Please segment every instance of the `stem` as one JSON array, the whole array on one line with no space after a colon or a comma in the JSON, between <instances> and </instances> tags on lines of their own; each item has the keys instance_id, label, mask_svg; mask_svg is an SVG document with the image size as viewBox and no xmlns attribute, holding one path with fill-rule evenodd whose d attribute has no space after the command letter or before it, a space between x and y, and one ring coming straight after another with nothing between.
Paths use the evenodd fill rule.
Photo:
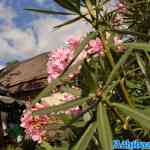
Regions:
<instances>
[{"instance_id":1,"label":"stem","mask_svg":"<svg viewBox=\"0 0 150 150\"><path fill-rule=\"evenodd\" d=\"M129 97L128 91L126 89L124 83L124 77L121 81L120 79L120 84L122 91L124 95L124 97L126 101L129 105L131 107L133 107L132 103Z\"/></svg>"},{"instance_id":2,"label":"stem","mask_svg":"<svg viewBox=\"0 0 150 150\"><path fill-rule=\"evenodd\" d=\"M100 37L102 40L104 47L105 53L112 68L112 70L115 66L115 62L113 58L110 50L108 46L107 48L107 42L104 41L106 40L102 37ZM127 103L130 107L134 107L133 106L130 100L128 92L125 87L124 84L124 79L119 82L120 86L121 89L124 95L124 97ZM120 74L119 72L119 77L121 77Z\"/></svg>"},{"instance_id":3,"label":"stem","mask_svg":"<svg viewBox=\"0 0 150 150\"><path fill-rule=\"evenodd\" d=\"M85 3L89 13L93 21L95 20L96 16L95 12L94 12L92 4L90 0L85 0Z\"/></svg>"},{"instance_id":4,"label":"stem","mask_svg":"<svg viewBox=\"0 0 150 150\"><path fill-rule=\"evenodd\" d=\"M112 106L109 102L105 102L111 109L115 115L116 115L119 119L124 125L124 119L117 110L117 109Z\"/></svg>"}]
</instances>

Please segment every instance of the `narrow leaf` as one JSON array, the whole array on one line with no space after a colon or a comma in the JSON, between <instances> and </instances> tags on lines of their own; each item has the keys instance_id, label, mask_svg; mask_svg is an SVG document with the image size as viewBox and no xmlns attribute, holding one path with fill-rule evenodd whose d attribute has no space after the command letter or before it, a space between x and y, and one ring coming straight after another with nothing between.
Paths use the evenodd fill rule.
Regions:
<instances>
[{"instance_id":1,"label":"narrow leaf","mask_svg":"<svg viewBox=\"0 0 150 150\"><path fill-rule=\"evenodd\" d=\"M120 68L128 58L132 52L133 49L130 49L126 51L124 55L122 55L122 56L114 67L107 80L105 86L106 87L110 84L116 75L118 72L119 74L119 70Z\"/></svg>"},{"instance_id":2,"label":"narrow leaf","mask_svg":"<svg viewBox=\"0 0 150 150\"><path fill-rule=\"evenodd\" d=\"M65 12L56 11L43 9L31 8L26 8L25 10L34 12L46 14L57 15L75 15L73 13Z\"/></svg>"},{"instance_id":3,"label":"narrow leaf","mask_svg":"<svg viewBox=\"0 0 150 150\"><path fill-rule=\"evenodd\" d=\"M54 28L60 28L67 25L71 24L83 18L81 16L77 16L79 17L76 17L61 24L54 26Z\"/></svg>"},{"instance_id":4,"label":"narrow leaf","mask_svg":"<svg viewBox=\"0 0 150 150\"><path fill-rule=\"evenodd\" d=\"M115 29L113 29L110 31L119 33L123 34L127 34L136 36L150 39L150 36L146 34L138 32L133 31L121 30Z\"/></svg>"},{"instance_id":5,"label":"narrow leaf","mask_svg":"<svg viewBox=\"0 0 150 150\"><path fill-rule=\"evenodd\" d=\"M46 150L53 150L53 147L48 143L44 141L43 141L40 146Z\"/></svg>"},{"instance_id":6,"label":"narrow leaf","mask_svg":"<svg viewBox=\"0 0 150 150\"><path fill-rule=\"evenodd\" d=\"M84 133L81 137L80 139L73 149L74 150L86 150L86 148L87 148L90 141L92 137L94 132L96 129L96 123L91 123L88 127Z\"/></svg>"},{"instance_id":7,"label":"narrow leaf","mask_svg":"<svg viewBox=\"0 0 150 150\"><path fill-rule=\"evenodd\" d=\"M137 62L141 70L145 77L145 81L147 88L147 89L150 94L150 83L147 73L145 69L146 67L144 66L146 66L144 61L137 52L136 55Z\"/></svg>"},{"instance_id":8,"label":"narrow leaf","mask_svg":"<svg viewBox=\"0 0 150 150\"><path fill-rule=\"evenodd\" d=\"M97 126L99 137L99 141L100 139L101 145L103 150L112 150L112 133L111 128L109 122L108 116L107 113L106 106L100 102L98 105L97 110Z\"/></svg>"},{"instance_id":9,"label":"narrow leaf","mask_svg":"<svg viewBox=\"0 0 150 150\"><path fill-rule=\"evenodd\" d=\"M137 42L139 43L135 42L131 42L133 43L125 43L124 46L126 46L128 48L140 50L146 50L144 51L150 52L150 44L146 43L141 43Z\"/></svg>"},{"instance_id":10,"label":"narrow leaf","mask_svg":"<svg viewBox=\"0 0 150 150\"><path fill-rule=\"evenodd\" d=\"M142 126L145 128L150 129L150 117L146 115L143 113L142 113L136 109L130 108L129 106L122 104L117 103L113 103L112 106L117 107L120 111L126 115L130 116L132 118L136 121Z\"/></svg>"},{"instance_id":11,"label":"narrow leaf","mask_svg":"<svg viewBox=\"0 0 150 150\"><path fill-rule=\"evenodd\" d=\"M62 7L70 11L76 12L80 12L80 0L56 0L54 1Z\"/></svg>"},{"instance_id":12,"label":"narrow leaf","mask_svg":"<svg viewBox=\"0 0 150 150\"><path fill-rule=\"evenodd\" d=\"M82 98L68 102L65 103L60 105L47 108L39 110L33 113L34 115L38 115L49 114L53 112L53 113L61 111L63 111L72 107L78 106L83 104L84 103L89 99L92 97L93 97L93 95L88 97Z\"/></svg>"}]
</instances>

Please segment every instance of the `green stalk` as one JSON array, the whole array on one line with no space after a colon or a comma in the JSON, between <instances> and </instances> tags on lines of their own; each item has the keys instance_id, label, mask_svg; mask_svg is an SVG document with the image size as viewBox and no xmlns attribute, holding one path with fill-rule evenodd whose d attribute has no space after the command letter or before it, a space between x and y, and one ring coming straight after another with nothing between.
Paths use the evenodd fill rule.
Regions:
<instances>
[{"instance_id":1,"label":"green stalk","mask_svg":"<svg viewBox=\"0 0 150 150\"><path fill-rule=\"evenodd\" d=\"M93 21L94 19L95 21L96 15L96 14L93 8L92 4L90 0L85 0L85 3L89 13Z\"/></svg>"},{"instance_id":2,"label":"green stalk","mask_svg":"<svg viewBox=\"0 0 150 150\"><path fill-rule=\"evenodd\" d=\"M104 41L106 40L102 37L99 37L102 39L104 46L105 53L112 68L112 70L115 66L115 62L113 58L110 50L108 46L107 47L107 42ZM124 82L122 81L118 82L120 83L120 87L123 93L125 99L127 103L130 107L134 107L133 106L129 97L128 91L126 89L124 85ZM120 74L119 72L119 76L120 78Z\"/></svg>"}]
</instances>

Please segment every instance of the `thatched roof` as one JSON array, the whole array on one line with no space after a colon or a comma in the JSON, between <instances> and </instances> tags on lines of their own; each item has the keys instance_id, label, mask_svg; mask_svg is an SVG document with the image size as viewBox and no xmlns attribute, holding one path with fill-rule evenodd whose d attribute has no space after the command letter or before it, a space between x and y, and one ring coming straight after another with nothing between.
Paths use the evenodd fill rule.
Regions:
<instances>
[{"instance_id":1,"label":"thatched roof","mask_svg":"<svg viewBox=\"0 0 150 150\"><path fill-rule=\"evenodd\" d=\"M17 65L6 74L2 77L0 79L0 83L8 89L10 93L15 94L15 93L32 91L44 88L47 84L47 66L46 66L48 59L48 53L44 53L42 54L37 56L30 59L17 64ZM7 71L7 68L6 69Z\"/></svg>"}]
</instances>

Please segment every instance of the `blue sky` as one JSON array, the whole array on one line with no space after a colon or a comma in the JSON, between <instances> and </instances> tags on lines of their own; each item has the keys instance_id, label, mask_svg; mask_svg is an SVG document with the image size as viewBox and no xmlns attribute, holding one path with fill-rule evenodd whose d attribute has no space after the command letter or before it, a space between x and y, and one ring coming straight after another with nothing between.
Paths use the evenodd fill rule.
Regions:
<instances>
[{"instance_id":1,"label":"blue sky","mask_svg":"<svg viewBox=\"0 0 150 150\"><path fill-rule=\"evenodd\" d=\"M66 18L58 16L56 17L48 15L44 15L42 14L29 12L24 10L24 8L30 8L28 7L39 8L43 8L47 9L50 8L56 10L62 10L62 8L57 5L57 4L52 1L54 0L0 0L0 63L5 62L7 62L15 59L20 60L22 60L27 59L44 52L47 51L55 50L56 48L61 46L69 36L83 34L91 29L87 25L86 26L84 22L79 22L77 23L56 31L54 31L52 27L65 21Z\"/></svg>"}]
</instances>

